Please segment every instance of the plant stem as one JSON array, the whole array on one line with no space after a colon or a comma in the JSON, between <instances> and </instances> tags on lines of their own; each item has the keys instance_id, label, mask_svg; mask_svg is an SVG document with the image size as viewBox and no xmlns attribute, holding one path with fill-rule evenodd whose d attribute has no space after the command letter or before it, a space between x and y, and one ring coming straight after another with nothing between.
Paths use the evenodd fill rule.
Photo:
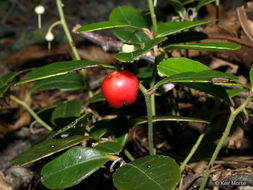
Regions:
<instances>
[{"instance_id":1,"label":"plant stem","mask_svg":"<svg viewBox=\"0 0 253 190\"><path fill-rule=\"evenodd\" d=\"M153 26L153 36L155 37L157 33L157 24L156 15L154 10L153 1L152 0L148 0L149 8L151 14L151 18Z\"/></svg>"},{"instance_id":2,"label":"plant stem","mask_svg":"<svg viewBox=\"0 0 253 190\"><path fill-rule=\"evenodd\" d=\"M187 156L183 162L180 167L181 168L181 172L183 171L186 165L190 160L194 154L197 150L205 135L206 135L207 127L206 125L203 131L198 138L196 142L193 146L190 152ZM213 119L220 105L220 102L217 100L215 104L215 106L210 115L209 119L210 123Z\"/></svg>"},{"instance_id":3,"label":"plant stem","mask_svg":"<svg viewBox=\"0 0 253 190\"><path fill-rule=\"evenodd\" d=\"M181 171L181 173L184 169L186 165L190 160L198 148L203 139L205 135L205 132L203 132L198 138L196 142L193 146L190 152L187 156L183 162L180 167Z\"/></svg>"},{"instance_id":4,"label":"plant stem","mask_svg":"<svg viewBox=\"0 0 253 190\"><path fill-rule=\"evenodd\" d=\"M23 101L12 95L11 94L10 98L27 109L28 112L32 115L35 120L48 130L51 131L52 131L52 128L39 117L29 106L28 104L27 106L27 103Z\"/></svg>"},{"instance_id":5,"label":"plant stem","mask_svg":"<svg viewBox=\"0 0 253 190\"><path fill-rule=\"evenodd\" d=\"M124 149L124 153L128 158L129 160L134 161L135 159L129 152L127 149Z\"/></svg>"},{"instance_id":6,"label":"plant stem","mask_svg":"<svg viewBox=\"0 0 253 190\"><path fill-rule=\"evenodd\" d=\"M150 155L154 155L156 154L156 150L154 144L154 133L153 129L154 131L152 120L152 114L151 101L150 97L147 93L147 90L140 82L139 87L143 94L145 99L146 107L147 111L148 127L148 133L149 153Z\"/></svg>"},{"instance_id":7,"label":"plant stem","mask_svg":"<svg viewBox=\"0 0 253 190\"><path fill-rule=\"evenodd\" d=\"M62 24L62 22L60 20L55 22L49 27L48 32L51 32L55 26L56 27L58 25Z\"/></svg>"},{"instance_id":8,"label":"plant stem","mask_svg":"<svg viewBox=\"0 0 253 190\"><path fill-rule=\"evenodd\" d=\"M69 44L76 59L76 60L80 60L80 57L78 53L75 45L71 35L70 33L67 25L66 22L63 10L63 4L61 0L56 0L58 10L60 18L61 23L63 27L65 33L68 40ZM86 72L83 68L82 70L82 72L84 79L84 80L87 86L89 97L92 97L93 95L93 91L92 93L91 88L88 81Z\"/></svg>"},{"instance_id":9,"label":"plant stem","mask_svg":"<svg viewBox=\"0 0 253 190\"><path fill-rule=\"evenodd\" d=\"M215 2L216 6L216 20L217 18L216 24L218 24L219 20L219 12L220 0L216 0L216 4Z\"/></svg>"},{"instance_id":10,"label":"plant stem","mask_svg":"<svg viewBox=\"0 0 253 190\"><path fill-rule=\"evenodd\" d=\"M221 149L224 142L229 134L234 121L236 117L245 107L249 102L251 98L252 95L250 93L242 105L235 110L233 112L232 110L228 121L224 132L217 146L216 147L211 159L207 167L207 170L205 176L201 185L200 190L203 190L205 187L208 180L209 175L211 171L211 167L212 167L217 157L219 152Z\"/></svg>"}]
</instances>

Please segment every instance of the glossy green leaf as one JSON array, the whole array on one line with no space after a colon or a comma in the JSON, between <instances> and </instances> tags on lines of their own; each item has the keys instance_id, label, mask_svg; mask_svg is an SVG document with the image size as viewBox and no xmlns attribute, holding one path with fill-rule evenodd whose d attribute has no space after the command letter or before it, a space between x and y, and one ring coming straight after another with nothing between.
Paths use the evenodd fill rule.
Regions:
<instances>
[{"instance_id":1,"label":"glossy green leaf","mask_svg":"<svg viewBox=\"0 0 253 190\"><path fill-rule=\"evenodd\" d=\"M228 93L229 98L231 98L239 94L245 90L242 88L236 88L234 89L226 89L227 95Z\"/></svg>"},{"instance_id":2,"label":"glossy green leaf","mask_svg":"<svg viewBox=\"0 0 253 190\"><path fill-rule=\"evenodd\" d=\"M81 106L80 102L76 100L71 100L73 101L67 101L59 103L55 109L54 110L51 117L51 122L55 124L55 120L57 119L64 118L72 118L79 117L79 116L81 112Z\"/></svg>"},{"instance_id":3,"label":"glossy green leaf","mask_svg":"<svg viewBox=\"0 0 253 190\"><path fill-rule=\"evenodd\" d=\"M146 189L159 190L173 190L179 182L180 178L180 169L178 165L174 159L160 155L156 155L154 156L146 156L135 160L135 161L131 162L120 168L113 174L113 180L114 184L118 189L131 190L142 190Z\"/></svg>"},{"instance_id":4,"label":"glossy green leaf","mask_svg":"<svg viewBox=\"0 0 253 190\"><path fill-rule=\"evenodd\" d=\"M208 121L197 118L188 117L178 116L153 116L152 118L152 122L170 121L180 121L191 122L208 123L206 124L210 123ZM146 116L144 116L135 118L129 120L129 127L134 127L148 122Z\"/></svg>"},{"instance_id":5,"label":"glossy green leaf","mask_svg":"<svg viewBox=\"0 0 253 190\"><path fill-rule=\"evenodd\" d=\"M103 30L116 29L120 28L131 29L138 30L142 30L142 28L139 28L139 27L124 23L124 22L107 21L102 21L104 22L100 22L89 24L90 25L85 25L77 29L76 32L80 33L81 32L87 32Z\"/></svg>"},{"instance_id":6,"label":"glossy green leaf","mask_svg":"<svg viewBox=\"0 0 253 190\"><path fill-rule=\"evenodd\" d=\"M166 60L161 62L160 63L157 67L159 74L165 75L166 76L170 76L177 73L186 72L199 72L207 70L210 70L210 68L203 64L197 61L191 60L193 59L183 58L170 58Z\"/></svg>"},{"instance_id":7,"label":"glossy green leaf","mask_svg":"<svg viewBox=\"0 0 253 190\"><path fill-rule=\"evenodd\" d=\"M101 152L102 152L109 154L118 154L120 151L121 153L121 151L123 147L122 145L116 142L105 142L103 143L99 143L96 147L95 145L95 149Z\"/></svg>"},{"instance_id":8,"label":"glossy green leaf","mask_svg":"<svg viewBox=\"0 0 253 190\"><path fill-rule=\"evenodd\" d=\"M184 6L180 0L168 0L167 3L173 6L176 11L179 12L183 12L181 13L185 12L185 10Z\"/></svg>"},{"instance_id":9,"label":"glossy green leaf","mask_svg":"<svg viewBox=\"0 0 253 190\"><path fill-rule=\"evenodd\" d=\"M228 103L229 104L231 103L227 92L226 92L225 88L219 85L212 84L206 83L193 83L189 82L191 83L176 83L179 85L184 86L198 90L202 91L203 92L207 93L211 95Z\"/></svg>"},{"instance_id":10,"label":"glossy green leaf","mask_svg":"<svg viewBox=\"0 0 253 190\"><path fill-rule=\"evenodd\" d=\"M197 11L202 7L208 4L216 1L217 0L200 0L197 5L196 8Z\"/></svg>"},{"instance_id":11,"label":"glossy green leaf","mask_svg":"<svg viewBox=\"0 0 253 190\"><path fill-rule=\"evenodd\" d=\"M136 58L142 54L146 52L162 41L165 38L157 38L155 39L149 40L141 44L142 47L137 50L134 51L129 53L119 53L115 56L116 58L117 59L124 62L129 61L131 61Z\"/></svg>"},{"instance_id":12,"label":"glossy green leaf","mask_svg":"<svg viewBox=\"0 0 253 190\"><path fill-rule=\"evenodd\" d=\"M109 19L111 21L124 23L128 25L134 26L140 28L149 28L150 24L147 20L145 16L137 9L133 7L129 6L117 6L111 13ZM141 31L132 30L128 30L116 29L118 30L113 30L114 35L122 41L128 41L131 37L133 43L134 42L142 42L150 39Z\"/></svg>"},{"instance_id":13,"label":"glossy green leaf","mask_svg":"<svg viewBox=\"0 0 253 190\"><path fill-rule=\"evenodd\" d=\"M9 73L5 75L0 78L0 98L2 97L9 88L11 86L11 82L13 81L16 76L17 73L16 72L12 72L10 73Z\"/></svg>"},{"instance_id":14,"label":"glossy green leaf","mask_svg":"<svg viewBox=\"0 0 253 190\"><path fill-rule=\"evenodd\" d=\"M138 78L143 79L151 78L152 76L153 69L150 67L142 67L139 69L139 73L137 75Z\"/></svg>"},{"instance_id":15,"label":"glossy green leaf","mask_svg":"<svg viewBox=\"0 0 253 190\"><path fill-rule=\"evenodd\" d=\"M196 72L184 72L175 74L168 77L159 81L155 86L155 88L157 88L162 85L171 82L169 83L186 82L194 82L211 83L215 84L216 83L223 83L233 81L235 81L239 79L234 75L228 73L224 73L219 71L211 70L204 70L206 71Z\"/></svg>"},{"instance_id":16,"label":"glossy green leaf","mask_svg":"<svg viewBox=\"0 0 253 190\"><path fill-rule=\"evenodd\" d=\"M173 34L184 30L198 26L212 22L214 21L184 21L182 22L167 22L159 24L158 23L158 28L157 37L165 37L165 36Z\"/></svg>"},{"instance_id":17,"label":"glossy green leaf","mask_svg":"<svg viewBox=\"0 0 253 190\"><path fill-rule=\"evenodd\" d=\"M35 83L31 89L30 92L31 93L36 90L39 89L52 89L71 90L75 90L82 89L84 85L83 79L79 76L78 75L73 73L68 73L70 74L66 74L53 77L41 80Z\"/></svg>"},{"instance_id":18,"label":"glossy green leaf","mask_svg":"<svg viewBox=\"0 0 253 190\"><path fill-rule=\"evenodd\" d=\"M235 50L241 48L241 46L237 44L229 43L215 42L217 43L203 43L185 44L173 44L166 47L165 48L166 52L167 50L176 49L190 49L194 50L209 51L226 50Z\"/></svg>"},{"instance_id":19,"label":"glossy green leaf","mask_svg":"<svg viewBox=\"0 0 253 190\"><path fill-rule=\"evenodd\" d=\"M88 112L83 114L82 115L69 124L64 127L60 129L56 132L55 132L54 136L56 136L67 131L76 127L86 127L81 123L86 123L88 119L92 114Z\"/></svg>"},{"instance_id":20,"label":"glossy green leaf","mask_svg":"<svg viewBox=\"0 0 253 190\"><path fill-rule=\"evenodd\" d=\"M128 129L129 131L128 124L128 120L127 118L123 116L119 116L119 117L112 119L106 119L98 121L94 124L95 126L95 127L91 129L90 134L91 136L100 138L103 137L114 136L115 138L115 142L119 143L120 145L124 146L126 140L128 135Z\"/></svg>"},{"instance_id":21,"label":"glossy green leaf","mask_svg":"<svg viewBox=\"0 0 253 190\"><path fill-rule=\"evenodd\" d=\"M105 101L105 99L102 93L99 93L97 94L92 97L87 101L85 103L86 106L90 104L98 102Z\"/></svg>"},{"instance_id":22,"label":"glossy green leaf","mask_svg":"<svg viewBox=\"0 0 253 190\"><path fill-rule=\"evenodd\" d=\"M89 148L85 148L77 146L70 149L50 162L43 166L41 173L42 177L42 182L47 188L52 189L64 189L76 185L89 176L105 164L109 159L105 154L96 150Z\"/></svg>"},{"instance_id":23,"label":"glossy green leaf","mask_svg":"<svg viewBox=\"0 0 253 190\"><path fill-rule=\"evenodd\" d=\"M251 89L253 89L253 67L251 67L249 74L251 86Z\"/></svg>"},{"instance_id":24,"label":"glossy green leaf","mask_svg":"<svg viewBox=\"0 0 253 190\"><path fill-rule=\"evenodd\" d=\"M26 74L25 80L23 80L15 84L17 85L32 81L48 78L60 75L66 74L69 72L83 68L97 67L99 66L109 68L114 68L114 66L93 61L81 60L73 60L75 61L70 61L58 62L46 65L36 69Z\"/></svg>"},{"instance_id":25,"label":"glossy green leaf","mask_svg":"<svg viewBox=\"0 0 253 190\"><path fill-rule=\"evenodd\" d=\"M34 162L43 158L51 155L78 144L82 141L87 139L87 137L81 136L73 136L62 139L52 139L44 141L31 147L31 148L19 155L10 161L16 165L20 166Z\"/></svg>"},{"instance_id":26,"label":"glossy green leaf","mask_svg":"<svg viewBox=\"0 0 253 190\"><path fill-rule=\"evenodd\" d=\"M203 40L208 38L208 37L205 33L197 31L182 31L184 32L177 33L173 35L169 35L165 41L162 44L163 47L166 47L167 45L181 43L185 43L190 42Z\"/></svg>"}]
</instances>

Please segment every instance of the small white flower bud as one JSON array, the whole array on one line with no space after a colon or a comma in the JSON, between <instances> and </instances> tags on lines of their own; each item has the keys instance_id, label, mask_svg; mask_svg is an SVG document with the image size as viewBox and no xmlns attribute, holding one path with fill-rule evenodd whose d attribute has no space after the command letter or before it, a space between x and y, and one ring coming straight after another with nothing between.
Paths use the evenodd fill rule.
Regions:
<instances>
[{"instance_id":1,"label":"small white flower bud","mask_svg":"<svg viewBox=\"0 0 253 190\"><path fill-rule=\"evenodd\" d=\"M45 11L45 10L44 6L40 5L39 5L37 6L36 6L34 11L35 11L36 14L40 15L44 13Z\"/></svg>"},{"instance_id":2,"label":"small white flower bud","mask_svg":"<svg viewBox=\"0 0 253 190\"><path fill-rule=\"evenodd\" d=\"M48 42L51 42L54 38L54 37L53 33L49 31L46 35L45 38Z\"/></svg>"},{"instance_id":3,"label":"small white flower bud","mask_svg":"<svg viewBox=\"0 0 253 190\"><path fill-rule=\"evenodd\" d=\"M135 49L134 45L127 44L123 44L122 47L122 52L127 53L133 52Z\"/></svg>"}]
</instances>

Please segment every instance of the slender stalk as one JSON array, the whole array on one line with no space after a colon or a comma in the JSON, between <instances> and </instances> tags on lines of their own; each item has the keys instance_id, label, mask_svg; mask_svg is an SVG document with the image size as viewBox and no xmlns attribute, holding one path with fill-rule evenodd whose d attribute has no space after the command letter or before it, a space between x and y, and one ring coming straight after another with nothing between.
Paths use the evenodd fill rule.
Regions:
<instances>
[{"instance_id":1,"label":"slender stalk","mask_svg":"<svg viewBox=\"0 0 253 190\"><path fill-rule=\"evenodd\" d=\"M155 37L157 33L157 24L156 15L154 10L153 1L152 0L148 0L149 8L151 14L151 18L153 26L153 36Z\"/></svg>"},{"instance_id":2,"label":"slender stalk","mask_svg":"<svg viewBox=\"0 0 253 190\"><path fill-rule=\"evenodd\" d=\"M216 24L220 23L219 22L219 12L220 0L216 0L216 20L217 18Z\"/></svg>"},{"instance_id":3,"label":"slender stalk","mask_svg":"<svg viewBox=\"0 0 253 190\"><path fill-rule=\"evenodd\" d=\"M124 149L124 153L128 158L129 160L134 161L135 159L129 152L127 149Z\"/></svg>"},{"instance_id":4,"label":"slender stalk","mask_svg":"<svg viewBox=\"0 0 253 190\"><path fill-rule=\"evenodd\" d=\"M203 132L198 138L196 142L193 146L190 152L187 156L183 162L180 167L181 171L181 173L184 169L186 165L190 160L198 148L203 139L205 135L205 132Z\"/></svg>"},{"instance_id":5,"label":"slender stalk","mask_svg":"<svg viewBox=\"0 0 253 190\"><path fill-rule=\"evenodd\" d=\"M39 117L29 106L28 104L27 106L27 103L23 101L12 95L11 94L10 98L27 109L28 112L32 115L35 120L48 130L51 131L52 131L52 128Z\"/></svg>"},{"instance_id":6,"label":"slender stalk","mask_svg":"<svg viewBox=\"0 0 253 190\"><path fill-rule=\"evenodd\" d=\"M252 95L250 94L246 99L242 105L235 110L231 112L230 116L228 121L224 132L217 146L216 147L211 159L208 165L205 176L201 185L200 190L203 190L205 187L208 180L209 175L211 171L211 167L212 167L217 157L219 152L221 149L224 142L229 134L234 121L236 117L245 107L249 102L251 98Z\"/></svg>"},{"instance_id":7,"label":"slender stalk","mask_svg":"<svg viewBox=\"0 0 253 190\"><path fill-rule=\"evenodd\" d=\"M198 138L196 142L193 146L190 152L187 156L183 162L180 167L181 168L181 172L183 171L186 165L190 160L194 154L197 150L199 146L206 134L207 128L207 127L206 125L203 131ZM215 106L210 115L209 119L210 123L213 119L220 105L220 102L217 100L215 104Z\"/></svg>"},{"instance_id":8,"label":"slender stalk","mask_svg":"<svg viewBox=\"0 0 253 190\"><path fill-rule=\"evenodd\" d=\"M65 33L68 40L69 44L76 59L76 60L80 60L80 57L78 53L75 45L69 30L67 25L66 22L63 10L63 4L61 0L56 0L58 10L60 18L61 23L63 27ZM86 71L83 69L82 68L82 73L87 86L89 96L92 97L93 95L93 91L92 93L91 88L88 81Z\"/></svg>"},{"instance_id":9,"label":"slender stalk","mask_svg":"<svg viewBox=\"0 0 253 190\"><path fill-rule=\"evenodd\" d=\"M154 131L152 120L152 114L151 101L150 97L147 93L147 90L140 82L139 87L144 96L146 105L147 112L148 126L148 135L149 151L150 155L154 155L156 154L156 150L154 144L154 133L153 129Z\"/></svg>"},{"instance_id":10,"label":"slender stalk","mask_svg":"<svg viewBox=\"0 0 253 190\"><path fill-rule=\"evenodd\" d=\"M61 21L60 20L55 22L49 27L48 32L51 32L52 31L55 26L56 28L56 26L61 24Z\"/></svg>"}]
</instances>

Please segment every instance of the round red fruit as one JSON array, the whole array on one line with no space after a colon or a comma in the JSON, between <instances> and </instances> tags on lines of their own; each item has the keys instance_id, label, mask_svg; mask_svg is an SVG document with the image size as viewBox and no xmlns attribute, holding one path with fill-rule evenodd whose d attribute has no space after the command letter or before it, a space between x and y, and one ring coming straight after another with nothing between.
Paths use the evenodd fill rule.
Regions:
<instances>
[{"instance_id":1,"label":"round red fruit","mask_svg":"<svg viewBox=\"0 0 253 190\"><path fill-rule=\"evenodd\" d=\"M124 105L129 105L135 102L135 101L137 97L139 87L138 80L135 75L128 71L121 71L119 72L115 71L104 78L102 85L102 92L104 96L109 103L111 105L116 108L120 108Z\"/></svg>"}]
</instances>

